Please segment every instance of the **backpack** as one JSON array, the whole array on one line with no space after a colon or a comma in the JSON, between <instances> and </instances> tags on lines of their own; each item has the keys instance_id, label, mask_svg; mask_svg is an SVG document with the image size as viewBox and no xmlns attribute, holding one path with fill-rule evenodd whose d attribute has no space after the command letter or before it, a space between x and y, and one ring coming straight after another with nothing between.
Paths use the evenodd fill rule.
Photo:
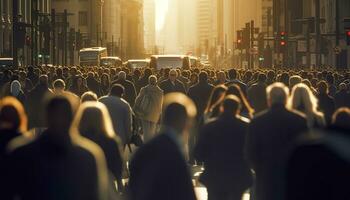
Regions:
<instances>
[{"instance_id":1,"label":"backpack","mask_svg":"<svg viewBox=\"0 0 350 200\"><path fill-rule=\"evenodd\" d=\"M149 92L145 91L145 93L143 97L140 102L140 103L137 107L137 114L142 116L147 115L152 112L152 95L149 94Z\"/></svg>"}]
</instances>

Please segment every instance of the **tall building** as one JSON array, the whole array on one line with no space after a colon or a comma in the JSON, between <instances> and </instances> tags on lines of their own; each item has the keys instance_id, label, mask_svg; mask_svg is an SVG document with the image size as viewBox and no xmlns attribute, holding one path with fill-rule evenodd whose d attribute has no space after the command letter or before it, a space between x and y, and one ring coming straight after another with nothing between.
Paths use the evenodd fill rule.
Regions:
<instances>
[{"instance_id":1,"label":"tall building","mask_svg":"<svg viewBox=\"0 0 350 200\"><path fill-rule=\"evenodd\" d=\"M143 0L122 0L122 4L121 6L122 10L121 25L121 56L123 59L142 58L144 57L144 33L143 10Z\"/></svg>"},{"instance_id":2,"label":"tall building","mask_svg":"<svg viewBox=\"0 0 350 200\"><path fill-rule=\"evenodd\" d=\"M178 38L178 42L179 48L181 53L186 54L191 53L189 54L194 54L196 49L195 48L197 42L196 40L197 36L196 17L197 17L196 12L196 1L180 0L176 0L177 4L177 9L178 11L177 16L178 30L177 28Z\"/></svg>"},{"instance_id":3,"label":"tall building","mask_svg":"<svg viewBox=\"0 0 350 200\"><path fill-rule=\"evenodd\" d=\"M155 1L153 0L144 0L143 3L143 8L144 28L144 41L145 53L149 54L153 54L155 50L156 46L156 12Z\"/></svg>"},{"instance_id":4,"label":"tall building","mask_svg":"<svg viewBox=\"0 0 350 200\"><path fill-rule=\"evenodd\" d=\"M12 57L13 41L13 31L12 27L13 23L13 0L1 0L0 3L0 57ZM42 15L46 15L50 13L51 5L51 0L30 0L32 1L24 0L18 0L18 21L21 25L26 26L26 36L30 36L33 32L33 29L29 28L30 25L33 25L34 19L32 18L34 9L38 13ZM26 64L32 63L33 64L31 47L30 49L28 42L24 47L20 47L18 56L21 63ZM16 40L20 40L17 37ZM33 38L30 39L33 41ZM42 19L42 17L39 18Z\"/></svg>"},{"instance_id":5,"label":"tall building","mask_svg":"<svg viewBox=\"0 0 350 200\"><path fill-rule=\"evenodd\" d=\"M215 32L213 30L213 23L214 25L213 19L214 19L213 15L215 15L213 7L213 0L198 0L197 3L197 12L196 10L197 18L196 16L197 22L197 36L198 40L197 44L198 46L198 50L197 54L204 54L208 55L213 47L216 45L216 37L211 33Z\"/></svg>"},{"instance_id":6,"label":"tall building","mask_svg":"<svg viewBox=\"0 0 350 200\"><path fill-rule=\"evenodd\" d=\"M116 56L119 55L120 50L120 46L119 42L121 38L121 5L121 0L104 0L103 9L102 22L102 34L104 43L102 44L105 45L108 49L108 54L112 56Z\"/></svg>"}]
</instances>

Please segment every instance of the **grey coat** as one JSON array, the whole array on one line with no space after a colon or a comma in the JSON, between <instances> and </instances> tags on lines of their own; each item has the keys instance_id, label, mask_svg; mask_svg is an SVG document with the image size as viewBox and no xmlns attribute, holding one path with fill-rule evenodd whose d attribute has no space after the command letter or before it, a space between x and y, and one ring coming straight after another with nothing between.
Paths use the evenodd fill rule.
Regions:
<instances>
[{"instance_id":1,"label":"grey coat","mask_svg":"<svg viewBox=\"0 0 350 200\"><path fill-rule=\"evenodd\" d=\"M114 96L104 96L99 99L100 102L104 104L107 108L109 112L111 118L115 133L121 138L122 142L124 145L128 143L132 134L132 110L128 102L127 103L124 99Z\"/></svg>"}]
</instances>

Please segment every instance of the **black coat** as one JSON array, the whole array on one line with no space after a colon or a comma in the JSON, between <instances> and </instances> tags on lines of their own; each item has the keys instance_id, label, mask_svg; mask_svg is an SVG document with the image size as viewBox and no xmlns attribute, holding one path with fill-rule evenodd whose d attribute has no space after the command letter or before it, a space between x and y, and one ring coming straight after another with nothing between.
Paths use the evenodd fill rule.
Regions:
<instances>
[{"instance_id":1,"label":"black coat","mask_svg":"<svg viewBox=\"0 0 350 200\"><path fill-rule=\"evenodd\" d=\"M26 106L28 113L29 124L29 128L37 128L44 127L46 126L45 113L45 102L44 104L45 99L44 99L47 94L51 93L51 90L49 90L47 85L38 84L34 89L30 91L27 97Z\"/></svg>"},{"instance_id":2,"label":"black coat","mask_svg":"<svg viewBox=\"0 0 350 200\"><path fill-rule=\"evenodd\" d=\"M289 111L282 105L274 105L269 109L258 114L252 121L249 126L246 146L247 158L249 163L256 173L256 194L258 200L277 200L281 199L281 194L283 194L281 181L283 164L286 158L288 148L303 132L307 130L307 125L306 118L302 115L293 111Z\"/></svg>"},{"instance_id":3,"label":"black coat","mask_svg":"<svg viewBox=\"0 0 350 200\"><path fill-rule=\"evenodd\" d=\"M119 84L123 86L125 90L123 98L129 103L131 107L133 107L137 95L136 94L136 90L134 85L131 81L127 80L117 80L112 82L112 85L117 84Z\"/></svg>"},{"instance_id":4,"label":"black coat","mask_svg":"<svg viewBox=\"0 0 350 200\"><path fill-rule=\"evenodd\" d=\"M170 80L169 79L162 81L159 85L159 87L163 90L164 94L164 95L172 92L180 92L185 94L185 92L186 94L184 85L181 81L177 80L176 79L175 84L172 84Z\"/></svg>"},{"instance_id":5,"label":"black coat","mask_svg":"<svg viewBox=\"0 0 350 200\"><path fill-rule=\"evenodd\" d=\"M188 96L193 100L197 108L198 116L199 117L201 117L202 116L207 105L208 100L210 96L211 92L214 87L210 84L206 82L200 82L189 88L188 92Z\"/></svg>"},{"instance_id":6,"label":"black coat","mask_svg":"<svg viewBox=\"0 0 350 200\"><path fill-rule=\"evenodd\" d=\"M183 155L178 146L173 140L173 139L166 134L162 133L139 149L136 153L130 164L130 177L129 184L131 200L194 200L196 199L190 174L188 170L186 162Z\"/></svg>"},{"instance_id":7,"label":"black coat","mask_svg":"<svg viewBox=\"0 0 350 200\"><path fill-rule=\"evenodd\" d=\"M221 116L216 120L209 123L202 127L197 145L195 148L195 158L199 161L204 163L205 170L201 176L201 180L207 187L229 191L235 189L243 190L248 188L251 183L251 175L249 167L244 158L244 147L247 129L248 127L248 122L237 118L233 116Z\"/></svg>"},{"instance_id":8,"label":"black coat","mask_svg":"<svg viewBox=\"0 0 350 200\"><path fill-rule=\"evenodd\" d=\"M247 94L248 99L256 114L257 113L258 113L266 109L267 109L267 104L266 89L267 85L266 84L262 82L259 82L254 84L248 89Z\"/></svg>"},{"instance_id":9,"label":"black coat","mask_svg":"<svg viewBox=\"0 0 350 200\"><path fill-rule=\"evenodd\" d=\"M91 142L85 141L84 146L73 144L68 135L59 134L59 137L53 137L46 131L37 139L28 143L28 141L23 145L19 143L9 155L7 165L8 172L5 178L8 184L6 190L6 196L18 195L20 199L33 200L74 200L81 199L94 200L101 199L101 192L106 192L99 190L100 186L105 190L106 185L100 185L101 180L98 176L106 172L102 151L96 145Z\"/></svg>"},{"instance_id":10,"label":"black coat","mask_svg":"<svg viewBox=\"0 0 350 200\"><path fill-rule=\"evenodd\" d=\"M332 116L335 111L335 105L334 98L326 94L321 94L319 95L318 96L318 100L319 110L324 113L325 118L327 126L328 125L330 125L332 120Z\"/></svg>"},{"instance_id":11,"label":"black coat","mask_svg":"<svg viewBox=\"0 0 350 200\"><path fill-rule=\"evenodd\" d=\"M348 135L348 131L343 133L326 131L319 133L314 133L312 139L311 137L302 141L295 149L289 158L287 169L287 175L286 200L308 200L312 199L323 200L338 199L344 200L349 199L350 194L349 190L350 170L350 140Z\"/></svg>"},{"instance_id":12,"label":"black coat","mask_svg":"<svg viewBox=\"0 0 350 200\"><path fill-rule=\"evenodd\" d=\"M336 93L334 97L336 109L343 107L350 107L350 93L349 93L345 90L341 90Z\"/></svg>"}]
</instances>

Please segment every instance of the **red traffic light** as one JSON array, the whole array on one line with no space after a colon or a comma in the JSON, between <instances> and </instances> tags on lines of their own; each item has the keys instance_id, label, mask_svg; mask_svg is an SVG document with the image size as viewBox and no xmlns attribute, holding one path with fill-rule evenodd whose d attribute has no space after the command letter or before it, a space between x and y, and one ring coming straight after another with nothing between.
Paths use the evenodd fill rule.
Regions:
<instances>
[{"instance_id":1,"label":"red traffic light","mask_svg":"<svg viewBox=\"0 0 350 200\"><path fill-rule=\"evenodd\" d=\"M281 41L280 44L281 46L285 46L286 44L286 42L285 41Z\"/></svg>"},{"instance_id":2,"label":"red traffic light","mask_svg":"<svg viewBox=\"0 0 350 200\"><path fill-rule=\"evenodd\" d=\"M279 34L283 36L287 34L285 33L287 32L283 31Z\"/></svg>"},{"instance_id":3,"label":"red traffic light","mask_svg":"<svg viewBox=\"0 0 350 200\"><path fill-rule=\"evenodd\" d=\"M241 39L238 39L237 42L238 43L240 44L242 41Z\"/></svg>"},{"instance_id":4,"label":"red traffic light","mask_svg":"<svg viewBox=\"0 0 350 200\"><path fill-rule=\"evenodd\" d=\"M347 36L350 37L350 30L347 30L346 33Z\"/></svg>"}]
</instances>

